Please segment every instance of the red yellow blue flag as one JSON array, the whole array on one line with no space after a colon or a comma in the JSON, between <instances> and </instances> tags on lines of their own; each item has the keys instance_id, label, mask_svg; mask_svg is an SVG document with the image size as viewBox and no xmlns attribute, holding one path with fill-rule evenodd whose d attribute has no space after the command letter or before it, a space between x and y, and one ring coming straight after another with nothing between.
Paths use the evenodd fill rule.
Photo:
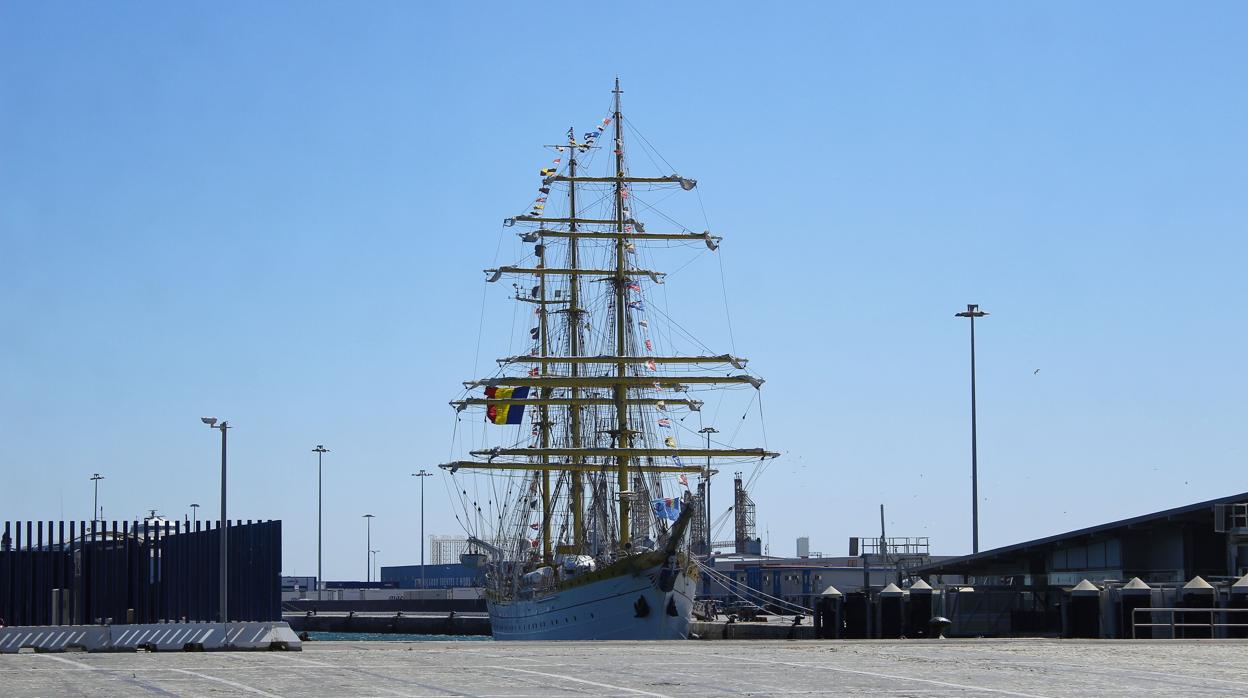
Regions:
<instances>
[{"instance_id":1,"label":"red yellow blue flag","mask_svg":"<svg viewBox=\"0 0 1248 698\"><path fill-rule=\"evenodd\" d=\"M521 424L525 405L504 402L497 404L492 404L487 407L486 420L498 425L515 424ZM526 399L529 391L528 386L510 388L498 387L487 387L484 392L487 398L502 400L519 400Z\"/></svg>"}]
</instances>

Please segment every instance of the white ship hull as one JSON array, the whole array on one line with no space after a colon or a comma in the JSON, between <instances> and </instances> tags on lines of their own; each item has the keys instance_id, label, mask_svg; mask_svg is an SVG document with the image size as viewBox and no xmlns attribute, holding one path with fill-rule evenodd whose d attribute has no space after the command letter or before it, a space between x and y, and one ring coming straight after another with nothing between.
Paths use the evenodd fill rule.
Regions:
<instances>
[{"instance_id":1,"label":"white ship hull","mask_svg":"<svg viewBox=\"0 0 1248 698\"><path fill-rule=\"evenodd\" d=\"M682 572L677 573L671 591L662 591L659 582L663 567L659 565L635 574L627 573L527 599L488 602L493 638L497 640L675 640L688 638L696 580Z\"/></svg>"}]
</instances>

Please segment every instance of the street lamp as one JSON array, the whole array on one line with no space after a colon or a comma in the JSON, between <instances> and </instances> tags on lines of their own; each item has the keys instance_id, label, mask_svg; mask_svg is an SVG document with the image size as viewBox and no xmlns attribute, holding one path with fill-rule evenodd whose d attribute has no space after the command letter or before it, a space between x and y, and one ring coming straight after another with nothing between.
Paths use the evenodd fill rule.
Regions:
<instances>
[{"instance_id":1,"label":"street lamp","mask_svg":"<svg viewBox=\"0 0 1248 698\"><path fill-rule=\"evenodd\" d=\"M98 482L103 479L105 479L105 477L98 473L94 473L90 479L94 484L94 490L93 513L92 520L93 524L99 520L98 497Z\"/></svg>"},{"instance_id":2,"label":"street lamp","mask_svg":"<svg viewBox=\"0 0 1248 698\"><path fill-rule=\"evenodd\" d=\"M379 570L378 559L377 554L382 551L378 550L371 550L370 552L372 556L371 562L374 567L375 576L377 577L378 583L380 582L379 577Z\"/></svg>"},{"instance_id":3,"label":"street lamp","mask_svg":"<svg viewBox=\"0 0 1248 698\"><path fill-rule=\"evenodd\" d=\"M192 531L197 523L197 509L201 506L197 503L192 503L190 506L192 510Z\"/></svg>"},{"instance_id":4,"label":"street lamp","mask_svg":"<svg viewBox=\"0 0 1248 698\"><path fill-rule=\"evenodd\" d=\"M422 469L418 472L410 475L419 478L421 485L421 505L420 509L421 527L420 541L421 549L420 559L421 569L421 588L425 589L425 555L424 557L425 545L424 512L424 478L434 474Z\"/></svg>"},{"instance_id":5,"label":"street lamp","mask_svg":"<svg viewBox=\"0 0 1248 698\"><path fill-rule=\"evenodd\" d=\"M376 517L371 514L366 514L362 517L366 519L366 583L371 581L371 519Z\"/></svg>"},{"instance_id":6,"label":"street lamp","mask_svg":"<svg viewBox=\"0 0 1248 698\"><path fill-rule=\"evenodd\" d=\"M220 540L219 585L219 619L223 624L228 622L227 589L228 578L227 573L228 547L227 494L227 437L228 421L221 421L218 425L218 419L214 417L201 417L201 421L210 428L219 429L221 436L221 494L219 534Z\"/></svg>"},{"instance_id":7,"label":"street lamp","mask_svg":"<svg viewBox=\"0 0 1248 698\"><path fill-rule=\"evenodd\" d=\"M329 452L323 445L319 444L312 451L318 455L318 539L317 551L318 555L317 594L317 601L321 600L322 560L322 462L323 454Z\"/></svg>"},{"instance_id":8,"label":"street lamp","mask_svg":"<svg viewBox=\"0 0 1248 698\"><path fill-rule=\"evenodd\" d=\"M975 318L981 318L990 314L980 310L978 304L968 304L966 311L956 313L954 317L964 317L970 319L970 350L971 372L971 422L972 454L972 500L973 536L973 554L979 553L977 474L977 434L976 411L976 379L975 356Z\"/></svg>"},{"instance_id":9,"label":"street lamp","mask_svg":"<svg viewBox=\"0 0 1248 698\"><path fill-rule=\"evenodd\" d=\"M711 459L708 455L705 470L703 474L703 479L705 484L704 493L705 516L706 554L709 557L712 553L711 508L710 501L711 479ZM714 427L707 426L698 431L706 435L706 447L709 451L711 444L711 435L719 432Z\"/></svg>"}]
</instances>

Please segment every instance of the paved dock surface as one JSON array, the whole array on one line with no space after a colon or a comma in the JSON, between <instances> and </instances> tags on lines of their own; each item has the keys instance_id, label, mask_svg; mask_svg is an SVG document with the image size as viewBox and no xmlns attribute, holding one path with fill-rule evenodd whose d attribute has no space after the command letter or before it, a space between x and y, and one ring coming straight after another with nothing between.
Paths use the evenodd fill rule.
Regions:
<instances>
[{"instance_id":1,"label":"paved dock surface","mask_svg":"<svg viewBox=\"0 0 1248 698\"><path fill-rule=\"evenodd\" d=\"M943 641L742 641L635 643L310 642L302 653L27 654L0 656L0 694L6 696L246 696L335 697L344 696L586 696L792 695L796 694L930 696L1152 696L1241 695L1248 691L1248 641L1157 641L947 640Z\"/></svg>"}]
</instances>

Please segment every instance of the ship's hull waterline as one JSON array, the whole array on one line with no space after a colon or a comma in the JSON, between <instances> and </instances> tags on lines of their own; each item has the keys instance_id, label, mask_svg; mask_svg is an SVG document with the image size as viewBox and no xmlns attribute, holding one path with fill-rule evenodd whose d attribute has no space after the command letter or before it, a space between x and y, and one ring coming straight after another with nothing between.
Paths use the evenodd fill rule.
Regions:
<instances>
[{"instance_id":1,"label":"ship's hull waterline","mask_svg":"<svg viewBox=\"0 0 1248 698\"><path fill-rule=\"evenodd\" d=\"M678 574L670 592L661 591L657 582L664 566L659 565L634 574L626 574L558 591L531 599L520 599L503 602L487 602L494 640L675 640L688 638L696 580L682 572Z\"/></svg>"}]
</instances>

